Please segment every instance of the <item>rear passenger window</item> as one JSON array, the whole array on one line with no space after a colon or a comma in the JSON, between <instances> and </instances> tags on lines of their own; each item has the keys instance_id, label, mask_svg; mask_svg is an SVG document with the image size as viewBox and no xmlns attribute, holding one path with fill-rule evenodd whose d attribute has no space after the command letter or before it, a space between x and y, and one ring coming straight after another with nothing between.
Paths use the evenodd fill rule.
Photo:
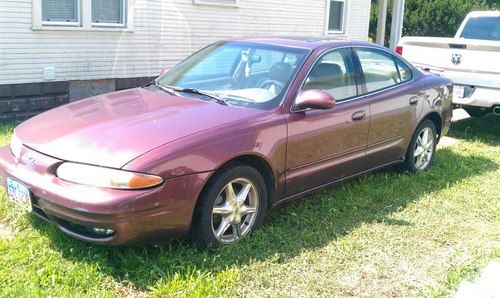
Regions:
<instances>
[{"instance_id":1,"label":"rear passenger window","mask_svg":"<svg viewBox=\"0 0 500 298\"><path fill-rule=\"evenodd\" d=\"M394 60L391 54L385 52L380 50L369 48L357 48L356 52L360 62L364 76L367 90L367 92L371 92L375 91L399 84L401 82L401 78Z\"/></svg>"},{"instance_id":2,"label":"rear passenger window","mask_svg":"<svg viewBox=\"0 0 500 298\"><path fill-rule=\"evenodd\" d=\"M401 82L406 82L411 80L412 78L412 74L411 70L406 63L405 63L399 59L395 58L397 66L401 80Z\"/></svg>"},{"instance_id":3,"label":"rear passenger window","mask_svg":"<svg viewBox=\"0 0 500 298\"><path fill-rule=\"evenodd\" d=\"M351 97L357 96L357 89L350 52L346 49L340 49L329 52L318 60L311 70L304 84L303 88L304 90L313 89L320 89L326 91L332 95L338 103L339 102Z\"/></svg>"}]
</instances>

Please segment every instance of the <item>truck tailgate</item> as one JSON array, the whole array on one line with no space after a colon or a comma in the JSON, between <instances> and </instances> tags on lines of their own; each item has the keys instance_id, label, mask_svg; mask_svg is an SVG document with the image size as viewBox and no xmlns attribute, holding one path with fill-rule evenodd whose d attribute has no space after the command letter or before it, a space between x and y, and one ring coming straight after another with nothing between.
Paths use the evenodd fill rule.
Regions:
<instances>
[{"instance_id":1,"label":"truck tailgate","mask_svg":"<svg viewBox=\"0 0 500 298\"><path fill-rule=\"evenodd\" d=\"M405 37L399 42L403 49L403 56L412 63L429 66L432 68L441 70L443 76L449 78L457 84L470 85L485 87L496 88L500 88L500 43L495 41L490 41L463 39L426 37Z\"/></svg>"}]
</instances>

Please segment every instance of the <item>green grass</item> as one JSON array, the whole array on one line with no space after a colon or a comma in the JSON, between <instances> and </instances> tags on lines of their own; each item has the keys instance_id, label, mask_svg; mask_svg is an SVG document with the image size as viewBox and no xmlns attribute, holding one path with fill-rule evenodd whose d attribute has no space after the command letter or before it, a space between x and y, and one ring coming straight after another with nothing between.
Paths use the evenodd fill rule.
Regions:
<instances>
[{"instance_id":1,"label":"green grass","mask_svg":"<svg viewBox=\"0 0 500 298\"><path fill-rule=\"evenodd\" d=\"M56 231L53 226L14 208L4 191L0 189L0 296L116 296L135 295L170 296L329 296L333 295L408 296L413 295L440 296L452 295L461 280L473 280L489 260L500 259L500 117L490 117L466 120L453 124L450 135L460 139L457 144L438 150L434 165L429 171L415 175L387 169L325 190L306 199L286 205L269 213L262 228L250 237L237 244L217 250L202 251L183 241L172 241L164 245L132 248L97 246L74 240ZM13 127L2 127L0 131L0 143L6 144Z\"/></svg>"}]
</instances>

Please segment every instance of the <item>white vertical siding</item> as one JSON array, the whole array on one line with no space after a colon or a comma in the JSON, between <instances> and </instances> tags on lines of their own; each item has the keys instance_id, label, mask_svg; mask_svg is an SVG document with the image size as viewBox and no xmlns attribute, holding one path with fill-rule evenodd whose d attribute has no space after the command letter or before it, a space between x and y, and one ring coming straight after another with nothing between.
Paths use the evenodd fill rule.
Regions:
<instances>
[{"instance_id":1,"label":"white vertical siding","mask_svg":"<svg viewBox=\"0 0 500 298\"><path fill-rule=\"evenodd\" d=\"M371 0L347 0L348 2L347 23L346 34L349 38L366 40L368 37L369 26L370 16L370 12Z\"/></svg>"},{"instance_id":2,"label":"white vertical siding","mask_svg":"<svg viewBox=\"0 0 500 298\"><path fill-rule=\"evenodd\" d=\"M172 65L201 47L214 41L234 36L272 34L321 36L325 33L326 0L294 0L282 1L260 0L241 0L238 8L196 5L190 0L135 0L133 32L77 31L63 31L33 30L32 13L32 0L0 0L0 84L43 82L43 67L56 67L56 81L151 76L158 74L161 68ZM352 38L367 39L370 0L347 0L349 8L345 35Z\"/></svg>"}]
</instances>

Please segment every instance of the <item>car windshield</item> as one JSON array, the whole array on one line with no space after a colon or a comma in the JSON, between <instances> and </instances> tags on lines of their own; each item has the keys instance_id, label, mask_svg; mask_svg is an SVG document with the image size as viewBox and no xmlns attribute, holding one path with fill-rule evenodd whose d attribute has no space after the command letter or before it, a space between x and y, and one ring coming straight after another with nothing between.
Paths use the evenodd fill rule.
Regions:
<instances>
[{"instance_id":1,"label":"car windshield","mask_svg":"<svg viewBox=\"0 0 500 298\"><path fill-rule=\"evenodd\" d=\"M156 81L158 85L197 99L210 100L214 97L221 98L230 105L261 109L273 109L280 104L285 93L294 76L310 52L309 50L286 47L234 41L236 42L223 42L214 44L203 49L182 62L165 74L159 77Z\"/></svg>"},{"instance_id":2,"label":"car windshield","mask_svg":"<svg viewBox=\"0 0 500 298\"><path fill-rule=\"evenodd\" d=\"M474 17L469 19L465 25L462 31L460 36L461 38L476 39L485 40L500 41L500 16L492 16L490 17Z\"/></svg>"}]
</instances>

